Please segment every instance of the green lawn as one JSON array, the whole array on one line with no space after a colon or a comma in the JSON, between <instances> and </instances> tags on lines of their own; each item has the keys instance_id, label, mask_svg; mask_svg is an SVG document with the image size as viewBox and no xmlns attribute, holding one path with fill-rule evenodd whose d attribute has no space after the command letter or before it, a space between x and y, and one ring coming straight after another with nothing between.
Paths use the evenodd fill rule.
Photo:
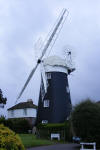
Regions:
<instances>
[{"instance_id":1,"label":"green lawn","mask_svg":"<svg viewBox=\"0 0 100 150\"><path fill-rule=\"evenodd\" d=\"M19 135L21 139L23 144L24 144L25 148L38 146L49 145L54 144L54 142L49 140L39 139L38 139L32 134L19 134Z\"/></svg>"}]
</instances>

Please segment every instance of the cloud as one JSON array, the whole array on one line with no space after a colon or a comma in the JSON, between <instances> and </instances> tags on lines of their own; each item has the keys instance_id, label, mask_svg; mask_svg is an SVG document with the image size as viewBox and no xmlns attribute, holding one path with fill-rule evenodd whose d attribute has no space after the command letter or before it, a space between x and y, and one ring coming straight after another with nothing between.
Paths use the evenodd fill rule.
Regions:
<instances>
[{"instance_id":1,"label":"cloud","mask_svg":"<svg viewBox=\"0 0 100 150\"><path fill-rule=\"evenodd\" d=\"M99 67L100 61L99 57L100 53L99 51L100 47L99 40L100 42L100 22L99 18L100 8L100 0L93 1L95 0L81 0L83 1L77 0L66 0L68 1L62 0L63 1L57 0L53 1L47 0L49 1L43 0L42 2L39 0L35 1L31 0L27 1L28 0L8 0L10 1L4 0L5 1L0 0L0 71L1 69L0 78L0 88L3 90L4 94L8 99L8 107L14 104L15 100L30 72L34 66L36 62L35 54L34 45L38 37L42 35L43 39L47 35L62 9L63 8L67 8L69 12L69 15L57 40L55 45L52 50L52 54L62 55L62 50L64 45L69 45L76 54L75 60L76 64L76 70L69 78L69 83L71 92L72 102L74 104L83 99L87 97L91 97L92 99L99 100L99 77L100 71ZM37 102L39 89L40 79L40 74L39 68L35 75L32 79L21 100L26 100L31 94L36 104Z\"/></svg>"}]
</instances>

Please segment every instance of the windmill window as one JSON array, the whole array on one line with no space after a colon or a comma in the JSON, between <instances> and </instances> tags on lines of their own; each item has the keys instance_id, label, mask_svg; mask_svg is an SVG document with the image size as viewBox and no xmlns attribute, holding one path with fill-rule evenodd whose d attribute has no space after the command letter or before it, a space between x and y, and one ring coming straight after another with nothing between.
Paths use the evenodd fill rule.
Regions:
<instances>
[{"instance_id":1,"label":"windmill window","mask_svg":"<svg viewBox=\"0 0 100 150\"><path fill-rule=\"evenodd\" d=\"M66 86L66 90L68 94L70 91L68 86Z\"/></svg>"},{"instance_id":2,"label":"windmill window","mask_svg":"<svg viewBox=\"0 0 100 150\"><path fill-rule=\"evenodd\" d=\"M27 109L25 107L23 110L23 115L25 115L26 117L27 113Z\"/></svg>"},{"instance_id":3,"label":"windmill window","mask_svg":"<svg viewBox=\"0 0 100 150\"><path fill-rule=\"evenodd\" d=\"M48 120L42 120L42 124L47 124L48 122Z\"/></svg>"},{"instance_id":4,"label":"windmill window","mask_svg":"<svg viewBox=\"0 0 100 150\"><path fill-rule=\"evenodd\" d=\"M47 79L51 79L51 73L47 73Z\"/></svg>"},{"instance_id":5,"label":"windmill window","mask_svg":"<svg viewBox=\"0 0 100 150\"><path fill-rule=\"evenodd\" d=\"M49 105L50 101L48 100L44 100L44 107L49 107Z\"/></svg>"}]
</instances>

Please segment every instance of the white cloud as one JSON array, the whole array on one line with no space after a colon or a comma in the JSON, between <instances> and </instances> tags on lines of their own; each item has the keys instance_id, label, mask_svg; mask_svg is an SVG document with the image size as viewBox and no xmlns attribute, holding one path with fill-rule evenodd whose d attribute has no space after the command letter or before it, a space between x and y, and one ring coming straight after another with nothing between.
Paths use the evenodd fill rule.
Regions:
<instances>
[{"instance_id":1,"label":"white cloud","mask_svg":"<svg viewBox=\"0 0 100 150\"><path fill-rule=\"evenodd\" d=\"M91 97L92 99L99 100L99 73L100 75L99 68L100 61L99 59L100 51L99 53L100 45L99 43L100 39L100 22L99 18L100 10L100 0L81 0L83 1L77 0L66 0L68 1L62 0L63 1L57 0L53 1L47 0L49 1L43 0L42 2L39 0L35 1L31 0L27 1L28 0L0 0L0 67L1 71L0 78L0 88L4 91L4 95L8 97L8 106L13 104L20 90L28 76L32 68L35 64L35 57L34 44L38 36L45 36L49 31L57 18L58 15L61 11L63 7L68 9L69 15L64 25L60 35L52 51L53 54L62 54L62 47L65 45L71 45L76 54L76 72L72 74L74 75L69 77L70 78L69 82L71 90L72 102L75 103L80 100L87 97ZM35 76L32 80L27 90L29 92L31 88L31 95L33 91L33 100L37 103L37 94L36 90L40 91L39 90L39 83L40 77L38 71ZM26 94L25 93L22 99L24 99L30 96Z\"/></svg>"}]
</instances>

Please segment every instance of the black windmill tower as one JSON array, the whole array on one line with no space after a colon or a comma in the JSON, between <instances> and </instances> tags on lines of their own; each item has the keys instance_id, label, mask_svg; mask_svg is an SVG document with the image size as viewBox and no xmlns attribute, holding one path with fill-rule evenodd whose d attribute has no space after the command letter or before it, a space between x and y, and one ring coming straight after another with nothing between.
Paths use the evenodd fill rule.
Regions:
<instances>
[{"instance_id":1,"label":"black windmill tower","mask_svg":"<svg viewBox=\"0 0 100 150\"><path fill-rule=\"evenodd\" d=\"M36 123L60 123L65 121L70 116L71 108L71 103L69 87L68 82L68 76L73 70L74 72L74 68L68 66L65 60L61 58L58 56L51 56L46 58L45 56L45 52L46 54L48 48L53 46L63 25L68 14L67 10L63 8L62 12L59 17L58 20L51 33L44 45L42 51L42 53L38 60L36 65L31 72L25 84L20 93L18 98L20 98L25 89L28 84L30 80L34 74L39 64L40 65L41 65L42 70L41 73L41 81L39 99L38 103L37 118ZM67 16L66 14L67 11Z\"/></svg>"}]
</instances>

